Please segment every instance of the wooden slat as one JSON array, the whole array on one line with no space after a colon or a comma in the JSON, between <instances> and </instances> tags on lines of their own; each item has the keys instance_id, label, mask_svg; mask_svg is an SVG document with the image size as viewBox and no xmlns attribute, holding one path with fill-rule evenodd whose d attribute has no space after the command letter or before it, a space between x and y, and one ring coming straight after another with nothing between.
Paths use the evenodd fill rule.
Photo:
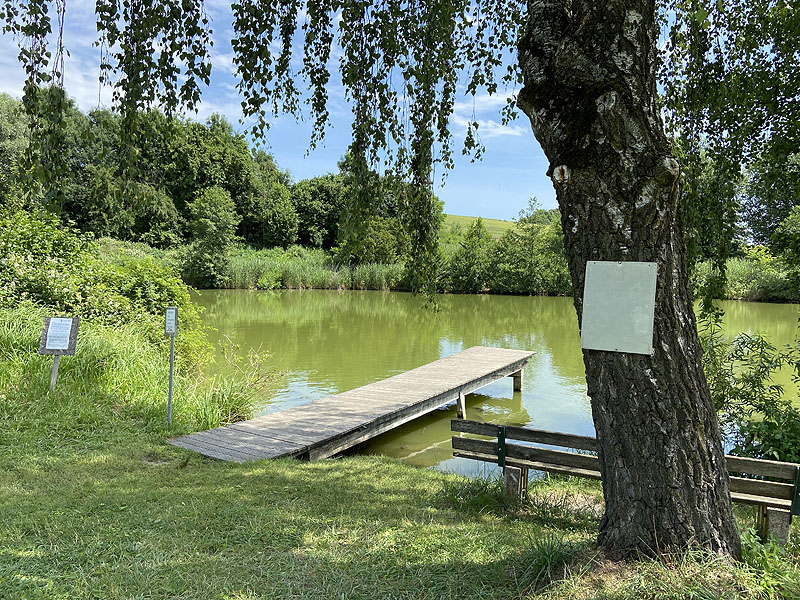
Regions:
<instances>
[{"instance_id":1,"label":"wooden slat","mask_svg":"<svg viewBox=\"0 0 800 600\"><path fill-rule=\"evenodd\" d=\"M730 477L730 488L732 492L739 492L750 495L759 496L772 497L778 499L785 499L791 501L794 496L794 485L792 484L774 482L755 479L751 479L736 477Z\"/></svg>"},{"instance_id":2,"label":"wooden slat","mask_svg":"<svg viewBox=\"0 0 800 600\"><path fill-rule=\"evenodd\" d=\"M596 439L592 437L533 429L515 426L506 426L506 439L510 439L590 451L596 451ZM493 437L497 437L497 425L470 420L452 419L451 424L452 431L482 435Z\"/></svg>"},{"instance_id":3,"label":"wooden slat","mask_svg":"<svg viewBox=\"0 0 800 600\"><path fill-rule=\"evenodd\" d=\"M568 467L561 465L528 460L516 458L509 458L505 463L511 466L522 467L534 470L548 472L597 480L601 479L600 471ZM488 454L464 451L454 451L453 456L496 463L497 456Z\"/></svg>"},{"instance_id":4,"label":"wooden slat","mask_svg":"<svg viewBox=\"0 0 800 600\"><path fill-rule=\"evenodd\" d=\"M786 510L790 510L791 506L791 501L782 499L751 495L739 492L731 492L731 498L733 501L747 504L765 506Z\"/></svg>"},{"instance_id":5,"label":"wooden slat","mask_svg":"<svg viewBox=\"0 0 800 600\"><path fill-rule=\"evenodd\" d=\"M732 473L744 473L787 480L793 483L797 476L798 464L793 463L725 455L728 471Z\"/></svg>"},{"instance_id":6,"label":"wooden slat","mask_svg":"<svg viewBox=\"0 0 800 600\"><path fill-rule=\"evenodd\" d=\"M599 470L599 464L596 456L587 455L571 452L538 448L506 443L506 459L516 458L539 462L595 471ZM457 437L452 437L452 443L454 450L462 450L481 453L489 455L494 454L496 463L496 442Z\"/></svg>"}]
</instances>

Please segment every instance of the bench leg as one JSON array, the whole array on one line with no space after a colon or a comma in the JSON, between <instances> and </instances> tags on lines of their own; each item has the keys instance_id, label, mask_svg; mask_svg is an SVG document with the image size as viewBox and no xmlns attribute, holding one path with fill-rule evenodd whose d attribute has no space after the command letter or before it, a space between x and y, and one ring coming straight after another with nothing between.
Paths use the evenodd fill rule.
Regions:
<instances>
[{"instance_id":1,"label":"bench leg","mask_svg":"<svg viewBox=\"0 0 800 600\"><path fill-rule=\"evenodd\" d=\"M503 469L504 494L508 499L515 500L521 499L527 492L528 480L528 469L510 466L505 466Z\"/></svg>"},{"instance_id":2,"label":"bench leg","mask_svg":"<svg viewBox=\"0 0 800 600\"><path fill-rule=\"evenodd\" d=\"M782 510L769 507L759 506L757 510L757 519L756 524L757 532L762 541L765 542L769 540L772 535L782 545L786 545L788 539L791 520L791 515L790 511Z\"/></svg>"}]
</instances>

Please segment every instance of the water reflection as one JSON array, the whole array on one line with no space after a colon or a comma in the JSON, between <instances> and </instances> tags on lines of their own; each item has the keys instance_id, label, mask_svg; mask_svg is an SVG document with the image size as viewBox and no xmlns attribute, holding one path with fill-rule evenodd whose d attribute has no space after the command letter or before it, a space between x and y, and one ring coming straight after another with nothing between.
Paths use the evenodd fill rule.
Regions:
<instances>
[{"instance_id":1,"label":"water reflection","mask_svg":"<svg viewBox=\"0 0 800 600\"><path fill-rule=\"evenodd\" d=\"M468 418L582 434L593 433L575 312L570 298L459 295L441 296L439 311L426 310L422 299L403 293L317 290L268 292L230 290L200 292L198 300L205 307L204 320L217 330L218 342L226 336L245 351L252 347L272 352L274 368L288 372L266 412L287 408L376 381L476 345L485 345L537 351L526 369L522 393L513 393L510 379L497 382L468 397ZM408 424L365 445L361 450L400 457L421 466L434 466L469 473L487 469L451 456L449 422L455 411L442 410ZM725 302L728 331L761 331L780 344L791 342L796 328L797 306ZM220 360L216 368L225 369Z\"/></svg>"}]
</instances>

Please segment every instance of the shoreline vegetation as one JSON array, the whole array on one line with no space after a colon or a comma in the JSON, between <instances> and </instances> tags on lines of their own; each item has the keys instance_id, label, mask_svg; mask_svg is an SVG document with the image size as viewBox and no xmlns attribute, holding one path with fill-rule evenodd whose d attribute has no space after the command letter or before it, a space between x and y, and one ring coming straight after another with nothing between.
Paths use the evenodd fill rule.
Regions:
<instances>
[{"instance_id":1,"label":"shoreline vegetation","mask_svg":"<svg viewBox=\"0 0 800 600\"><path fill-rule=\"evenodd\" d=\"M257 290L292 289L309 289L410 291L411 287L404 263L365 263L353 265L337 263L335 254L321 249L311 249L297 246L259 250L240 245L229 249L228 261L229 269L223 284L207 289L252 289ZM752 256L730 258L727 262L727 282L724 299L741 301L799 303L800 295L794 273L772 257L756 250ZM556 275L544 283L550 288L499 285L477 289L477 284L469 286L470 282L480 281L480 276L470 273L459 280L463 289L455 286L449 271L442 272L440 289L447 293L471 293L566 296L571 295L567 272L559 264L549 270ZM138 242L124 242L110 238L100 238L98 242L102 253L110 262L125 263L131 260L149 257L180 270L183 248L161 250ZM691 279L696 289L706 282L713 270L710 260L698 263ZM496 263L488 266L485 270L490 272L498 268Z\"/></svg>"}]
</instances>

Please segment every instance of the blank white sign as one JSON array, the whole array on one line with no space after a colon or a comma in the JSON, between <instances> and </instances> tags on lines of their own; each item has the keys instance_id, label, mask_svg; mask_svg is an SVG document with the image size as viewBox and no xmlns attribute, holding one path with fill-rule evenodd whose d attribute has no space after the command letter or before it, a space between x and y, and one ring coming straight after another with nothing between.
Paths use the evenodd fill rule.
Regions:
<instances>
[{"instance_id":1,"label":"blank white sign","mask_svg":"<svg viewBox=\"0 0 800 600\"><path fill-rule=\"evenodd\" d=\"M585 349L603 350L639 354L653 354L653 332L657 269L656 262L588 261L586 267L581 334L581 347Z\"/></svg>"}]
</instances>

